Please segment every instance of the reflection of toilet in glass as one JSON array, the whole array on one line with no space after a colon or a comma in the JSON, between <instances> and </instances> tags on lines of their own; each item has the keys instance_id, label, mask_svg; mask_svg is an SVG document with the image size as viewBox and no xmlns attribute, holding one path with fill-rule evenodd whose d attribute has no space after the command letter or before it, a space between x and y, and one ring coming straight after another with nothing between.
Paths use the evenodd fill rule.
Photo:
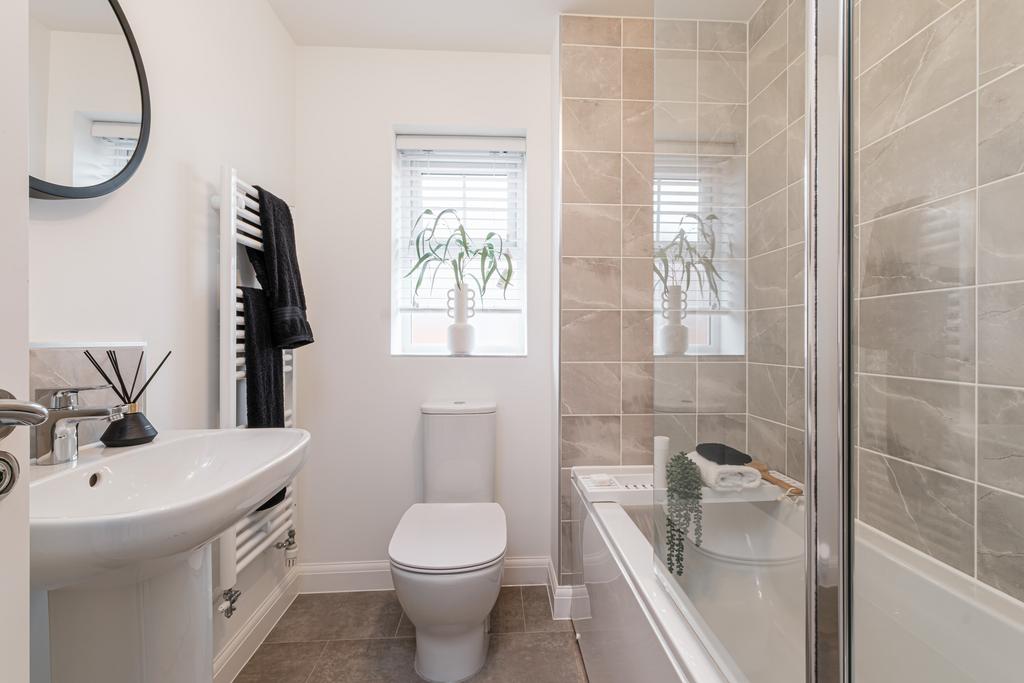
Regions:
<instances>
[{"instance_id":1,"label":"reflection of toilet in glass","mask_svg":"<svg viewBox=\"0 0 1024 683\"><path fill-rule=\"evenodd\" d=\"M496 407L490 403L449 402L427 404L422 407L424 436L424 502L411 506L401 518L389 545L392 576L399 601L416 630L416 671L428 681L459 681L468 678L482 668L487 654L487 620L499 594L507 538L505 513L494 500Z\"/></svg>"}]
</instances>

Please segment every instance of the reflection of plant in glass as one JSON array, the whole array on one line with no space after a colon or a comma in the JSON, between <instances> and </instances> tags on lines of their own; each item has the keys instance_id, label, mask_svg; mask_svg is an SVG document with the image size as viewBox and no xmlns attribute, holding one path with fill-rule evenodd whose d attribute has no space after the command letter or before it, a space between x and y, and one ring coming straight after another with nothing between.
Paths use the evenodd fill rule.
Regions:
<instances>
[{"instance_id":1,"label":"reflection of plant in glass","mask_svg":"<svg viewBox=\"0 0 1024 683\"><path fill-rule=\"evenodd\" d=\"M666 558L669 571L676 575L683 575L685 538L692 527L696 547L702 544L702 483L700 469L683 451L674 456L667 465L667 509L666 513L667 547Z\"/></svg>"},{"instance_id":2,"label":"reflection of plant in glass","mask_svg":"<svg viewBox=\"0 0 1024 683\"><path fill-rule=\"evenodd\" d=\"M703 218L695 213L688 213L680 219L678 232L670 241L656 250L654 257L654 269L665 291L669 286L681 286L683 292L687 292L693 279L696 278L700 293L704 295L705 285L710 294L709 302L713 308L720 304L720 288L721 276L714 264L716 245L716 237L713 224L720 219L713 213ZM688 219L697 222L697 234L694 236L688 233L685 223Z\"/></svg>"},{"instance_id":3,"label":"reflection of plant in glass","mask_svg":"<svg viewBox=\"0 0 1024 683\"><path fill-rule=\"evenodd\" d=\"M432 270L430 284L431 290L440 270L445 267L451 267L457 289L466 290L467 279L474 284L482 297L486 294L488 285L495 276L505 296L514 276L512 259L499 234L490 231L479 244L469 236L457 212L453 209L445 209L436 214L428 208L420 214L413 226L413 243L416 249L416 262L404 277L417 276L413 294L418 294L427 274ZM451 229L445 217L457 224Z\"/></svg>"}]
</instances>

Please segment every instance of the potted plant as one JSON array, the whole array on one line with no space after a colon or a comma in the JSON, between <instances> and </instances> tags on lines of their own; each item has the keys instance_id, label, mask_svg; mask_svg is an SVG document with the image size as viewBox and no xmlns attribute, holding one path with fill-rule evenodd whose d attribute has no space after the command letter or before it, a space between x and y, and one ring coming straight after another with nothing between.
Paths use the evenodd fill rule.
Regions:
<instances>
[{"instance_id":1,"label":"potted plant","mask_svg":"<svg viewBox=\"0 0 1024 683\"><path fill-rule=\"evenodd\" d=\"M429 272L431 290L441 269L450 269L454 279L454 287L447 292L447 315L454 321L448 326L447 341L449 351L455 355L466 355L472 352L475 339L474 329L468 320L476 314L477 293L482 300L494 280L505 296L513 278L513 265L511 256L499 234L490 231L479 243L471 238L457 212L449 208L436 213L429 209L422 212L414 223L412 230L416 261L405 277L415 277L414 295L418 294Z\"/></svg>"},{"instance_id":2,"label":"potted plant","mask_svg":"<svg viewBox=\"0 0 1024 683\"><path fill-rule=\"evenodd\" d=\"M680 219L679 230L669 242L656 249L654 257L655 272L662 285L662 316L668 320L659 333L662 351L667 355L680 355L685 353L689 346L689 330L683 322L687 315L687 295L693 279L697 280L699 290L702 296L707 291L712 308L720 304L720 286L721 276L714 264L716 245L714 222L719 219L713 213L703 218L695 213L688 213ZM693 237L685 224L688 220L696 222L697 234Z\"/></svg>"}]
</instances>

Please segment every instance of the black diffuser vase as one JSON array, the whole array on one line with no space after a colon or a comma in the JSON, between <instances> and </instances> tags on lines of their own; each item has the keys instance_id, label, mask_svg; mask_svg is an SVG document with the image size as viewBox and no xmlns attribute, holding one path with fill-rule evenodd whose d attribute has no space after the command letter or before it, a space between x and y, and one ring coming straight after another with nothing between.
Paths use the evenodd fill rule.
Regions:
<instances>
[{"instance_id":1,"label":"black diffuser vase","mask_svg":"<svg viewBox=\"0 0 1024 683\"><path fill-rule=\"evenodd\" d=\"M148 443L154 440L158 433L145 414L139 411L138 404L133 403L126 406L127 410L122 419L111 422L101 437L101 442L108 447L121 447L134 446Z\"/></svg>"}]
</instances>

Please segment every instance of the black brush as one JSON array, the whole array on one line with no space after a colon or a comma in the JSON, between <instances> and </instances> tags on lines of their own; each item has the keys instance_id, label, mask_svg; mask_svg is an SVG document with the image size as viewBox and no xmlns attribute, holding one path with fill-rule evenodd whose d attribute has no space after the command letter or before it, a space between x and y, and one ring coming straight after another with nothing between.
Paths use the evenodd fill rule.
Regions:
<instances>
[{"instance_id":1,"label":"black brush","mask_svg":"<svg viewBox=\"0 0 1024 683\"><path fill-rule=\"evenodd\" d=\"M88 350L84 350L84 354L101 376L105 382L109 385L112 390L123 403L128 403L127 397L120 394L114 383Z\"/></svg>"},{"instance_id":2,"label":"black brush","mask_svg":"<svg viewBox=\"0 0 1024 683\"><path fill-rule=\"evenodd\" d=\"M701 456L718 465L737 466L743 466L748 465L752 462L752 458L747 454L727 445L719 443L702 443L697 445L696 452Z\"/></svg>"},{"instance_id":3,"label":"black brush","mask_svg":"<svg viewBox=\"0 0 1024 683\"><path fill-rule=\"evenodd\" d=\"M127 388L121 374L115 351L108 350L107 355L116 376L118 380L122 395L127 396L128 394Z\"/></svg>"},{"instance_id":4,"label":"black brush","mask_svg":"<svg viewBox=\"0 0 1024 683\"><path fill-rule=\"evenodd\" d=\"M171 351L169 351L164 357L153 373L147 380L142 387L130 402L135 404L144 393L148 386L156 376L171 354Z\"/></svg>"}]
</instances>

